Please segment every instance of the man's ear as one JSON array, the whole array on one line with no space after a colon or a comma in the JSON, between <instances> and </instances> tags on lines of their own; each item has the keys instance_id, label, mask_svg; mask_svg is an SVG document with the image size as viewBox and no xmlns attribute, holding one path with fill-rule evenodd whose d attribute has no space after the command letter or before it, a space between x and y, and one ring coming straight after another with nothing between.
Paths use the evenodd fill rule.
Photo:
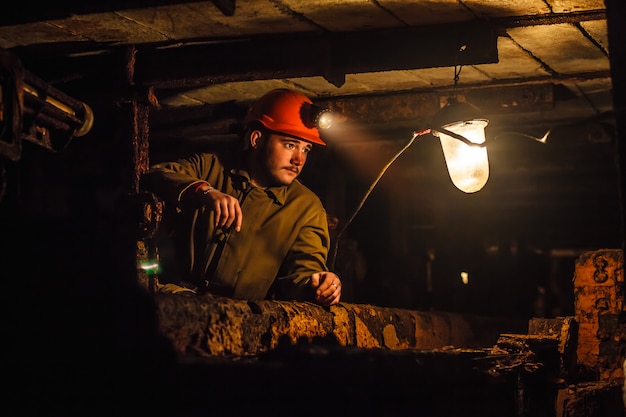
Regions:
<instances>
[{"instance_id":1,"label":"man's ear","mask_svg":"<svg viewBox=\"0 0 626 417\"><path fill-rule=\"evenodd\" d=\"M256 148L259 143L259 141L262 137L263 135L261 131L255 129L250 132L249 139L249 146L252 148Z\"/></svg>"}]
</instances>

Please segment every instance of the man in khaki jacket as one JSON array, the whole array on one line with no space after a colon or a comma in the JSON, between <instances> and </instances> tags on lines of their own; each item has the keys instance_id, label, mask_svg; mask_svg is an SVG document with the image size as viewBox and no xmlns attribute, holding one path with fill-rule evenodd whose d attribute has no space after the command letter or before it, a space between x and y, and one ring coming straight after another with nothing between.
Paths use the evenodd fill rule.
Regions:
<instances>
[{"instance_id":1,"label":"man in khaki jacket","mask_svg":"<svg viewBox=\"0 0 626 417\"><path fill-rule=\"evenodd\" d=\"M197 292L209 292L217 295L249 300L270 299L311 301L324 306L337 305L341 296L341 281L326 265L330 242L326 212L319 198L299 181L298 177L314 144L325 146L315 122L315 107L309 98L295 90L277 89L266 94L253 104L244 121L246 128L243 151L232 154L199 153L184 159L154 165L142 179L144 187L165 201L167 215L173 216L177 268L175 274L169 278L173 283L193 288Z\"/></svg>"}]
</instances>

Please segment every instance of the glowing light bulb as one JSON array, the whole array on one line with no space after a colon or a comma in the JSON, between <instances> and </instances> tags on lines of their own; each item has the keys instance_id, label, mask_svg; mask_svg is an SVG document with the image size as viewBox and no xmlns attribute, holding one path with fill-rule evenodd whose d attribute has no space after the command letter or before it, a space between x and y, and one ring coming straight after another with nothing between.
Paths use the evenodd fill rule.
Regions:
<instances>
[{"instance_id":1,"label":"glowing light bulb","mask_svg":"<svg viewBox=\"0 0 626 417\"><path fill-rule=\"evenodd\" d=\"M487 182L489 177L489 164L487 151L486 147L474 146L469 145L453 137L441 132L436 132L441 142L442 147L449 175L453 183L457 188L466 193L473 193L482 189ZM464 137L473 143L480 144L485 143L485 128L488 123L486 119L477 119L475 120L461 121L443 126L443 128Z\"/></svg>"}]
</instances>

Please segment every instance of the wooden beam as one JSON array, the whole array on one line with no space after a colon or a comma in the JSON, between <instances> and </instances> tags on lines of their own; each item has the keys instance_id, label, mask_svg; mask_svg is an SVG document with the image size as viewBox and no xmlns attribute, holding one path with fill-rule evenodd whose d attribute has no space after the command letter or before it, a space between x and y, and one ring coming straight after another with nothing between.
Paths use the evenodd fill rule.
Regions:
<instances>
[{"instance_id":1,"label":"wooden beam","mask_svg":"<svg viewBox=\"0 0 626 417\"><path fill-rule=\"evenodd\" d=\"M296 302L235 300L222 297L156 293L155 298L158 307L159 327L180 354L197 352L204 356L256 355L273 349L286 340L294 344L299 341L321 339L332 340L336 346L397 350L414 349L434 349L452 345L457 347L476 348L492 346L503 332L518 333L527 327L527 320L521 320L475 317L449 313L422 312L409 310L345 303L327 308L310 303Z\"/></svg>"},{"instance_id":2,"label":"wooden beam","mask_svg":"<svg viewBox=\"0 0 626 417\"><path fill-rule=\"evenodd\" d=\"M161 88L178 88L184 86L197 86L236 81L315 76L322 76L335 85L340 86L345 82L345 74L378 71L427 68L494 63L498 62L497 36L494 30L482 20L452 25L437 25L364 31L356 33L339 33L274 35L214 40L176 48L144 47L138 50L135 75L137 82ZM465 45L465 51L459 55L459 49Z\"/></svg>"}]
</instances>

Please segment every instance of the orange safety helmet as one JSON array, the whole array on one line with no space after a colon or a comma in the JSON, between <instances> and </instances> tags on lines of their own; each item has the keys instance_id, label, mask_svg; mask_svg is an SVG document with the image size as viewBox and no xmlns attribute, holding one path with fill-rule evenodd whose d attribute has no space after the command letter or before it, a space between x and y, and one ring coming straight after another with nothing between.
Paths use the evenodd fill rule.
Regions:
<instances>
[{"instance_id":1,"label":"orange safety helmet","mask_svg":"<svg viewBox=\"0 0 626 417\"><path fill-rule=\"evenodd\" d=\"M320 137L319 131L314 120L314 105L310 99L302 93L288 89L283 88L270 91L257 100L251 107L244 120L244 124L248 126L252 122L257 121L270 130L298 138L306 141L326 146L326 144Z\"/></svg>"}]
</instances>

